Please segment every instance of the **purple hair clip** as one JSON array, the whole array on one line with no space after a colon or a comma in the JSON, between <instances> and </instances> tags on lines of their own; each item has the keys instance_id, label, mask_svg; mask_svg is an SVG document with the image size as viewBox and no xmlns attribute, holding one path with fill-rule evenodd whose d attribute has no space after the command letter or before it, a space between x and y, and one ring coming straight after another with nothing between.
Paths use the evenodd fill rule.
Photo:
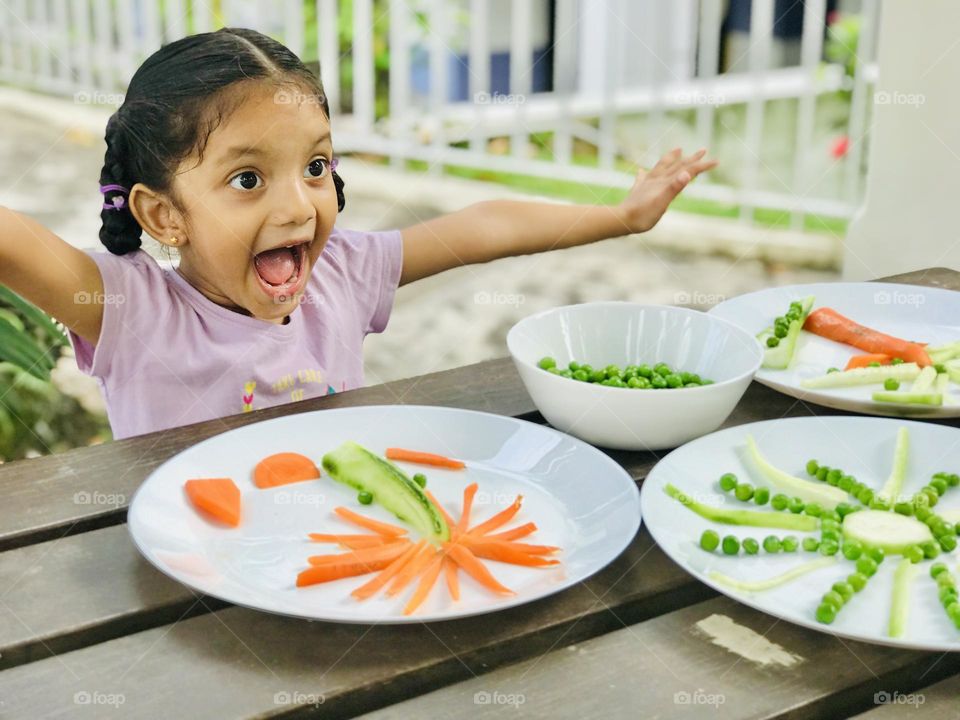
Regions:
<instances>
[{"instance_id":1,"label":"purple hair clip","mask_svg":"<svg viewBox=\"0 0 960 720\"><path fill-rule=\"evenodd\" d=\"M122 195L115 195L109 202L102 205L103 210L120 210L126 206L126 198ZM106 194L107 192L114 191L129 195L129 190L121 185L115 184L100 185L100 190L101 194Z\"/></svg>"},{"instance_id":2,"label":"purple hair clip","mask_svg":"<svg viewBox=\"0 0 960 720\"><path fill-rule=\"evenodd\" d=\"M336 171L337 168L339 163L339 157L333 157L330 162L330 169L331 173Z\"/></svg>"}]
</instances>

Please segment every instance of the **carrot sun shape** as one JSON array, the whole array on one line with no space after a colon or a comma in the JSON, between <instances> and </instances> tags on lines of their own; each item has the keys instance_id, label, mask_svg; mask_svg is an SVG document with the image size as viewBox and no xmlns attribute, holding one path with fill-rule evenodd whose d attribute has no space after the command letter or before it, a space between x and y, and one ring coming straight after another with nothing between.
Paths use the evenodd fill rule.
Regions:
<instances>
[{"instance_id":1,"label":"carrot sun shape","mask_svg":"<svg viewBox=\"0 0 960 720\"><path fill-rule=\"evenodd\" d=\"M830 308L819 308L809 314L804 324L803 329L831 340L858 348L867 353L887 355L900 358L906 362L914 362L922 368L933 363L921 344L894 337L861 325Z\"/></svg>"},{"instance_id":2,"label":"carrot sun shape","mask_svg":"<svg viewBox=\"0 0 960 720\"><path fill-rule=\"evenodd\" d=\"M240 490L230 478L203 478L187 480L184 486L187 496L195 507L207 515L231 527L236 527L240 524L241 504L241 497Z\"/></svg>"},{"instance_id":3,"label":"carrot sun shape","mask_svg":"<svg viewBox=\"0 0 960 720\"><path fill-rule=\"evenodd\" d=\"M399 448L388 448L385 453L386 459L397 460L428 465L450 469L463 469L467 466L462 461L456 460L442 455Z\"/></svg>"},{"instance_id":4,"label":"carrot sun shape","mask_svg":"<svg viewBox=\"0 0 960 720\"><path fill-rule=\"evenodd\" d=\"M266 457L257 464L254 470L254 483L259 488L264 489L312 479L320 478L320 471L311 459L298 453L284 452Z\"/></svg>"},{"instance_id":5,"label":"carrot sun shape","mask_svg":"<svg viewBox=\"0 0 960 720\"><path fill-rule=\"evenodd\" d=\"M375 520L359 514L341 506L336 508L335 511L341 518L381 535L393 537L407 534L407 530L399 526Z\"/></svg>"}]
</instances>

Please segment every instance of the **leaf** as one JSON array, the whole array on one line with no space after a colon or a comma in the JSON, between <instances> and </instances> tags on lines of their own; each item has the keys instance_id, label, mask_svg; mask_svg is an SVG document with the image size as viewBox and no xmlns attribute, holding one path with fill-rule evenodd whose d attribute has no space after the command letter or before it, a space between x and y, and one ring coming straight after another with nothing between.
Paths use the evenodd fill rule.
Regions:
<instances>
[{"instance_id":1,"label":"leaf","mask_svg":"<svg viewBox=\"0 0 960 720\"><path fill-rule=\"evenodd\" d=\"M67 344L68 340L62 328L58 325L44 312L5 286L0 285L0 304L7 304L22 314L26 319L28 323L39 327L55 341L57 346Z\"/></svg>"},{"instance_id":2,"label":"leaf","mask_svg":"<svg viewBox=\"0 0 960 720\"><path fill-rule=\"evenodd\" d=\"M49 380L50 376L49 370L55 365L50 356L42 349L27 335L18 329L5 318L0 317L0 360L6 360L18 366L35 377L42 380Z\"/></svg>"}]
</instances>

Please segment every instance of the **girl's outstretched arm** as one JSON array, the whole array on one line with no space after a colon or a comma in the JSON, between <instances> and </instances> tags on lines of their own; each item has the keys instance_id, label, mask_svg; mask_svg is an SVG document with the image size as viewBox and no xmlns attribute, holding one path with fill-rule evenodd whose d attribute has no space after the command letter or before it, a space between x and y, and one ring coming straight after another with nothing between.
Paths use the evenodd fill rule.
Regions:
<instances>
[{"instance_id":1,"label":"girl's outstretched arm","mask_svg":"<svg viewBox=\"0 0 960 720\"><path fill-rule=\"evenodd\" d=\"M0 207L0 282L36 305L92 344L98 342L103 314L102 301L104 290L101 274L94 260L80 250L74 247L31 218L4 207Z\"/></svg>"},{"instance_id":2,"label":"girl's outstretched arm","mask_svg":"<svg viewBox=\"0 0 960 720\"><path fill-rule=\"evenodd\" d=\"M400 284L405 284L462 265L485 262L504 257L536 253L575 246L648 230L656 224L674 198L697 175L714 167L717 161L704 159L705 149L685 158L678 148L664 155L650 172L641 170L627 198L616 206L561 204L504 200L477 203L462 210L402 230L404 256Z\"/></svg>"}]
</instances>

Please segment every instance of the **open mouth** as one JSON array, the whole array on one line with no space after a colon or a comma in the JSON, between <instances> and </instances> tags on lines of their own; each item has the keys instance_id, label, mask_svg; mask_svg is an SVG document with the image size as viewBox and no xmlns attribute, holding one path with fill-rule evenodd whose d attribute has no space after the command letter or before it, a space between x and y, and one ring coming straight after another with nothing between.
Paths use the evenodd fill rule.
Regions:
<instances>
[{"instance_id":1,"label":"open mouth","mask_svg":"<svg viewBox=\"0 0 960 720\"><path fill-rule=\"evenodd\" d=\"M267 294L276 299L287 300L300 290L305 278L305 269L309 242L303 242L262 252L253 257L253 267L261 286Z\"/></svg>"}]
</instances>

